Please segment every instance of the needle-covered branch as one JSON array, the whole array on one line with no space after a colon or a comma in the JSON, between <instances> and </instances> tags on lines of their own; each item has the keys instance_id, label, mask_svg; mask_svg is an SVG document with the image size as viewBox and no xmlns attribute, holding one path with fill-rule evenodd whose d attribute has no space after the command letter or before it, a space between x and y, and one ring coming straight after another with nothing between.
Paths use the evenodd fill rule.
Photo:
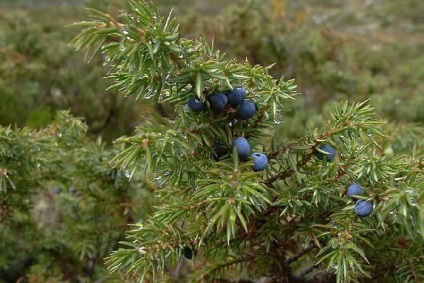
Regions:
<instances>
[{"instance_id":1,"label":"needle-covered branch","mask_svg":"<svg viewBox=\"0 0 424 283\"><path fill-rule=\"evenodd\" d=\"M71 42L77 49L88 48L89 57L98 52L103 54L109 67L114 88L121 90L126 97L131 95L156 103L170 102L175 111L175 118L152 117L137 128L134 135L122 137L116 141L126 146L112 161L113 165L153 184L153 191L159 204L149 218L143 220L127 233L128 240L107 259L110 270L116 272L124 271L138 280L160 280L170 270L178 269L183 258L194 263L188 270L187 281L257 279L264 277L270 280L291 280L295 282L310 282L322 273L329 283L333 273L339 282L352 282L373 276L372 267L382 262L373 255L372 248L383 237L392 233L409 237L418 243L423 243L422 187L424 170L415 163L386 154L379 145L386 138L369 102L335 104L327 118L327 124L296 140L278 144L275 128L282 120L283 111L296 94L294 80L274 79L269 73L270 68L229 59L204 39L190 40L179 36L177 23L170 13L167 18L161 17L154 6L141 1L130 1L130 8L116 20L101 12L91 11L94 21L80 24L85 29ZM419 266L404 265L402 271L418 276ZM351 195L346 189L353 184L361 189ZM419 257L419 252L404 255L405 260ZM394 235L386 243L395 244Z\"/></svg>"}]
</instances>

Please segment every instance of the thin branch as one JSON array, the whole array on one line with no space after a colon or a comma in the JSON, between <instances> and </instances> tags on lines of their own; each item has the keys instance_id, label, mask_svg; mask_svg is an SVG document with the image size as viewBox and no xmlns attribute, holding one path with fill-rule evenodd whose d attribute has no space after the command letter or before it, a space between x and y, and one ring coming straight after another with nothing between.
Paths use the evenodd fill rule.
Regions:
<instances>
[{"instance_id":1,"label":"thin branch","mask_svg":"<svg viewBox=\"0 0 424 283\"><path fill-rule=\"evenodd\" d=\"M313 249L316 246L312 243L309 245L300 252L294 256L289 258L286 260L286 264L290 265L292 263L295 261L296 261L303 256Z\"/></svg>"},{"instance_id":2,"label":"thin branch","mask_svg":"<svg viewBox=\"0 0 424 283\"><path fill-rule=\"evenodd\" d=\"M258 118L250 128L253 129L255 129L259 127L259 126L262 122L264 118L264 114L269 107L269 105L267 105L263 107L258 111ZM245 137L248 138L252 135L249 132L245 134Z\"/></svg>"},{"instance_id":3,"label":"thin branch","mask_svg":"<svg viewBox=\"0 0 424 283\"><path fill-rule=\"evenodd\" d=\"M303 278L308 274L313 271L313 269L317 268L317 265L313 264L309 266L300 271L298 275L294 276L297 278Z\"/></svg>"},{"instance_id":4,"label":"thin branch","mask_svg":"<svg viewBox=\"0 0 424 283\"><path fill-rule=\"evenodd\" d=\"M281 154L285 152L288 148L287 146L287 148L283 146L281 146L281 148L267 155L267 156L269 160L274 159Z\"/></svg>"},{"instance_id":5,"label":"thin branch","mask_svg":"<svg viewBox=\"0 0 424 283\"><path fill-rule=\"evenodd\" d=\"M176 278L177 280L179 276L180 276L184 261L183 257L178 263L178 264L175 270L174 274Z\"/></svg>"},{"instance_id":6,"label":"thin branch","mask_svg":"<svg viewBox=\"0 0 424 283\"><path fill-rule=\"evenodd\" d=\"M312 150L311 152L303 156L302 160L299 161L296 165L296 171L295 169L291 169L284 171L278 173L272 176L263 182L264 184L268 186L272 186L273 183L278 180L282 180L287 178L293 175L299 169L305 166L312 158L314 151ZM318 144L319 143L315 143L310 149L314 149Z\"/></svg>"},{"instance_id":7,"label":"thin branch","mask_svg":"<svg viewBox=\"0 0 424 283\"><path fill-rule=\"evenodd\" d=\"M321 136L315 138L314 142L309 149L313 150L309 153L303 156L302 160L297 163L295 169L291 169L280 172L272 176L263 182L266 186L272 186L275 181L279 180L283 180L291 176L295 173L301 168L305 166L312 158L314 154L315 148L323 141L336 132L335 128L330 128L330 129L321 134ZM280 154L281 150L273 153L268 156L270 158L274 158ZM344 168L341 168L337 174L337 178L345 173Z\"/></svg>"},{"instance_id":8,"label":"thin branch","mask_svg":"<svg viewBox=\"0 0 424 283\"><path fill-rule=\"evenodd\" d=\"M253 260L256 256L255 255L252 255L241 258L235 259L231 261L226 262L221 264L219 264L213 267L213 268L209 270L209 274L210 273L218 269L233 265L238 264L244 262Z\"/></svg>"}]
</instances>

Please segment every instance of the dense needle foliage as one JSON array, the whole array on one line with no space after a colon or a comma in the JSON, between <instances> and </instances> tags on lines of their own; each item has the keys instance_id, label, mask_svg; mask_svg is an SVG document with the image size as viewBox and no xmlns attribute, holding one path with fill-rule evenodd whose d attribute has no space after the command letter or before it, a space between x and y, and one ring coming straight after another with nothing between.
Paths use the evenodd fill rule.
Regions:
<instances>
[{"instance_id":1,"label":"dense needle foliage","mask_svg":"<svg viewBox=\"0 0 424 283\"><path fill-rule=\"evenodd\" d=\"M55 282L94 277L108 277L103 268L103 258L109 255L116 246L117 241L123 239L127 224L133 223L134 219L143 219L150 213L152 205L149 184L135 178L130 184L128 180L128 173L119 171L110 167L109 160L122 148L107 149L101 140L91 141L86 135L87 126L82 120L71 116L68 112L59 112L52 123L46 128L39 130L26 128L0 127L0 240L0 282L15 282L24 278L32 282Z\"/></svg>"},{"instance_id":2,"label":"dense needle foliage","mask_svg":"<svg viewBox=\"0 0 424 283\"><path fill-rule=\"evenodd\" d=\"M124 271L137 281L186 280L191 282L266 278L269 282L350 282L368 278L373 282L419 281L423 279L423 237L424 233L423 196L423 165L420 156L396 157L384 152L380 146L387 138L368 103L340 103L326 116L327 124L299 139L282 143L275 130L296 94L293 80L276 79L269 75L270 68L229 59L205 40L187 39L178 36L178 26L172 16L161 17L153 5L138 1L129 1L130 8L117 19L96 10L90 10L93 21L78 23L84 30L71 42L77 49L88 48L86 59L90 60L98 52L103 53L110 68L109 75L114 81L112 86L125 94L156 103L173 103L176 115L174 119L159 117L137 128L135 135L120 137L117 142L127 146L111 160L113 165L128 172L130 177L152 181L159 205L147 220L141 220L127 234L128 239L107 260L111 272ZM187 109L186 103L193 96L206 104L211 94L227 92L237 87L247 88L247 98L255 102L257 110L253 117L244 121L235 119L234 109L230 107L222 111L214 111L207 107L207 111L196 113ZM231 146L235 138L245 136L254 150L266 153L269 163L265 171L252 172L252 160L241 160ZM362 218L355 214L355 199L348 197L346 191L353 182L358 184L365 190L358 198L372 202L373 210L371 215ZM318 158L323 144L329 145L336 150L336 159ZM228 148L228 153L217 162L213 157L216 142ZM194 263L182 269L186 261Z\"/></svg>"}]
</instances>

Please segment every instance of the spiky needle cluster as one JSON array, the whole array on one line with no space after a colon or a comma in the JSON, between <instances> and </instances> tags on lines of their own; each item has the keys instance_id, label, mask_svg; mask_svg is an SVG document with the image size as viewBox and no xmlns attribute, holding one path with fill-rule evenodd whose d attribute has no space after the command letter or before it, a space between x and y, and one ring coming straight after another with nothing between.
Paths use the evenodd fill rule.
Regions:
<instances>
[{"instance_id":1,"label":"spiky needle cluster","mask_svg":"<svg viewBox=\"0 0 424 283\"><path fill-rule=\"evenodd\" d=\"M125 270L141 282L169 277L180 280L181 262L187 257L197 262L186 275L186 280L210 282L218 278L230 280L266 277L272 282L315 282L319 278L347 282L384 273L387 268L393 270L393 276L418 276L422 270L424 223L422 204L422 169L415 160L409 162L382 154L378 147L378 140L384 137L374 116L372 108L365 103L339 105L329 117L327 127L308 134L303 138L283 145L275 142L274 121L282 121L283 104L296 94L293 80L275 79L268 74L269 68L228 59L205 40L191 40L180 37L175 19L161 17L154 6L145 2L129 1L129 10L121 15L119 21L99 11L90 10L93 21L79 23L84 29L71 43L78 49L87 48L87 60L100 51L105 57L114 83L111 87L119 89L127 96L131 95L157 103L171 103L176 111L175 119L156 117L138 127L134 136L119 138L117 142L129 145L111 161L113 165L156 182L155 194L161 203L147 221L139 222L128 234L128 241L107 259L111 271ZM227 112L215 112L208 108L200 113L185 110L187 101L195 95L201 103L214 93L229 91L236 87L244 87L258 109L252 119L229 121ZM219 161L214 160L214 144L218 141L229 148L237 136L247 136L251 147L266 153L269 164L264 172L253 172L251 161L240 161L235 151ZM346 189L354 181L365 190L360 197L374 203L372 216L360 218L354 213L353 202L346 194ZM321 146L324 142L338 151L330 160L322 157ZM402 249L396 248L396 242L401 236L412 240Z\"/></svg>"}]
</instances>

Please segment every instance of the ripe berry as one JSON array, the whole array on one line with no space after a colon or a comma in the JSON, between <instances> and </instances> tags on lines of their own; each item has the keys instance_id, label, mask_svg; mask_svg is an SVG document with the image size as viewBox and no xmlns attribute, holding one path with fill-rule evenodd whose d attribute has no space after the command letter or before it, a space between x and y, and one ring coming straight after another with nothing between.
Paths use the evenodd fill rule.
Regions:
<instances>
[{"instance_id":1,"label":"ripe berry","mask_svg":"<svg viewBox=\"0 0 424 283\"><path fill-rule=\"evenodd\" d=\"M228 100L228 104L229 104L234 107L240 104L246 97L246 92L245 88L241 87L243 88L235 88L227 94Z\"/></svg>"},{"instance_id":2,"label":"ripe berry","mask_svg":"<svg viewBox=\"0 0 424 283\"><path fill-rule=\"evenodd\" d=\"M56 195L61 193L62 192L62 188L58 186L57 186L53 188L53 193L56 194Z\"/></svg>"},{"instance_id":3,"label":"ripe berry","mask_svg":"<svg viewBox=\"0 0 424 283\"><path fill-rule=\"evenodd\" d=\"M208 97L208 99L210 103L212 109L217 110L221 110L225 108L228 102L228 99L226 95L221 93L216 93L218 94L213 94Z\"/></svg>"},{"instance_id":4,"label":"ripe berry","mask_svg":"<svg viewBox=\"0 0 424 283\"><path fill-rule=\"evenodd\" d=\"M356 214L361 217L365 217L371 214L373 210L373 201L359 200L355 203L355 209L354 209Z\"/></svg>"},{"instance_id":5,"label":"ripe berry","mask_svg":"<svg viewBox=\"0 0 424 283\"><path fill-rule=\"evenodd\" d=\"M330 162L334 159L336 155L336 151L332 146L328 145L323 145L319 147L320 150L328 153L329 154L325 154L319 151L316 152L316 156L319 160L323 160L325 155L327 157L327 161Z\"/></svg>"},{"instance_id":6,"label":"ripe berry","mask_svg":"<svg viewBox=\"0 0 424 283\"><path fill-rule=\"evenodd\" d=\"M236 114L236 117L243 120L246 120L250 118L254 115L256 111L256 107L255 103L251 100L243 100L240 104Z\"/></svg>"},{"instance_id":7,"label":"ripe berry","mask_svg":"<svg viewBox=\"0 0 424 283\"><path fill-rule=\"evenodd\" d=\"M251 149L250 150L250 146L247 140L243 137L239 137L235 139L233 143L233 146L236 147L238 155L240 158L244 159L248 157L249 157Z\"/></svg>"},{"instance_id":8,"label":"ripe berry","mask_svg":"<svg viewBox=\"0 0 424 283\"><path fill-rule=\"evenodd\" d=\"M213 147L214 148L214 152L213 157L215 161L219 161L221 157L227 154L228 153L228 149L221 144L222 143L216 142Z\"/></svg>"},{"instance_id":9,"label":"ripe berry","mask_svg":"<svg viewBox=\"0 0 424 283\"><path fill-rule=\"evenodd\" d=\"M254 163L252 167L253 171L255 171L256 172L265 170L268 164L268 159L266 155L262 153L254 153L251 155L253 158L253 163Z\"/></svg>"},{"instance_id":10,"label":"ripe berry","mask_svg":"<svg viewBox=\"0 0 424 283\"><path fill-rule=\"evenodd\" d=\"M70 186L68 190L70 194L71 193L72 194L77 198L81 197L81 192L78 191L75 187L76 186Z\"/></svg>"},{"instance_id":11,"label":"ripe berry","mask_svg":"<svg viewBox=\"0 0 424 283\"><path fill-rule=\"evenodd\" d=\"M184 246L183 252L184 256L188 259L192 259L193 255L193 252L191 248L187 246L185 248Z\"/></svg>"},{"instance_id":12,"label":"ripe berry","mask_svg":"<svg viewBox=\"0 0 424 283\"><path fill-rule=\"evenodd\" d=\"M192 111L198 113L196 112L201 112L205 110L206 108L206 104L200 101L195 97L191 97L188 101L188 103L187 103L189 107Z\"/></svg>"},{"instance_id":13,"label":"ripe berry","mask_svg":"<svg viewBox=\"0 0 424 283\"><path fill-rule=\"evenodd\" d=\"M347 194L350 197L354 195L360 195L363 191L363 189L358 184L354 183L352 184L348 187Z\"/></svg>"}]
</instances>

